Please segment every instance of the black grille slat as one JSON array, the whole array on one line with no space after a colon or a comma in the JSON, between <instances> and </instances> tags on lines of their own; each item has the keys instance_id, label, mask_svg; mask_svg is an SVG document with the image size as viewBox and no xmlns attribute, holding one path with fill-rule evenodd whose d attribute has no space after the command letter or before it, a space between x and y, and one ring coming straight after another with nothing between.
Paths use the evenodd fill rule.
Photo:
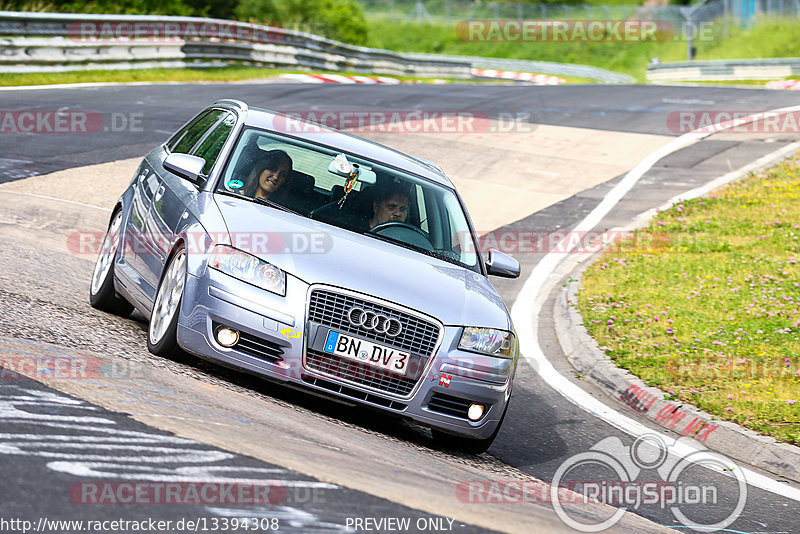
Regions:
<instances>
[{"instance_id":1,"label":"black grille slat","mask_svg":"<svg viewBox=\"0 0 800 534\"><path fill-rule=\"evenodd\" d=\"M439 336L440 329L437 325L420 318L386 306L346 295L340 295L329 291L317 290L312 292L309 310L309 320L325 325L338 330L361 336L367 337L377 342L426 356L431 356ZM365 309L395 317L403 324L403 330L400 335L393 337L383 334L375 334L352 326L347 318L347 311L355 305Z\"/></svg>"},{"instance_id":2,"label":"black grille slat","mask_svg":"<svg viewBox=\"0 0 800 534\"><path fill-rule=\"evenodd\" d=\"M272 362L282 361L283 349L278 345L252 335L240 332L240 339L235 348L244 353L268 360Z\"/></svg>"},{"instance_id":3,"label":"black grille slat","mask_svg":"<svg viewBox=\"0 0 800 534\"><path fill-rule=\"evenodd\" d=\"M368 300L327 290L318 289L312 291L309 304L308 320L341 332L348 333L384 345L399 349L411 354L406 376L402 376L356 361L322 352L309 347L306 354L306 367L347 381L351 383L392 395L404 397L410 395L421 378L427 365L435 350L440 334L440 326L423 318ZM351 325L347 317L348 310L354 306L396 318L402 323L403 329L398 336L392 337L385 334L378 334Z\"/></svg>"},{"instance_id":4,"label":"black grille slat","mask_svg":"<svg viewBox=\"0 0 800 534\"><path fill-rule=\"evenodd\" d=\"M407 405L399 402L383 398L373 394L360 391L351 387L314 377L302 376L304 381L319 387L356 399L365 401L395 410L401 411L406 409Z\"/></svg>"},{"instance_id":5,"label":"black grille slat","mask_svg":"<svg viewBox=\"0 0 800 534\"><path fill-rule=\"evenodd\" d=\"M435 393L429 401L427 406L429 410L466 419L470 403L470 401L439 393Z\"/></svg>"},{"instance_id":6,"label":"black grille slat","mask_svg":"<svg viewBox=\"0 0 800 534\"><path fill-rule=\"evenodd\" d=\"M391 375L371 366L313 350L308 350L306 362L308 367L370 388L404 397L412 392L418 380Z\"/></svg>"}]
</instances>

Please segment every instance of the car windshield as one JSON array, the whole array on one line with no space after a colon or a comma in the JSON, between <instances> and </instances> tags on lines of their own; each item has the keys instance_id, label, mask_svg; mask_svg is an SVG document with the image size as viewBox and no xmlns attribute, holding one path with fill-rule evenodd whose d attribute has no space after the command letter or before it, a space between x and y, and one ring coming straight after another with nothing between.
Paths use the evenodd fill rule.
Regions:
<instances>
[{"instance_id":1,"label":"car windshield","mask_svg":"<svg viewBox=\"0 0 800 534\"><path fill-rule=\"evenodd\" d=\"M379 239L480 272L479 261L476 245L461 204L452 189L381 164L321 146L279 136L257 129L246 129L240 138L216 191L283 208L306 217Z\"/></svg>"}]
</instances>

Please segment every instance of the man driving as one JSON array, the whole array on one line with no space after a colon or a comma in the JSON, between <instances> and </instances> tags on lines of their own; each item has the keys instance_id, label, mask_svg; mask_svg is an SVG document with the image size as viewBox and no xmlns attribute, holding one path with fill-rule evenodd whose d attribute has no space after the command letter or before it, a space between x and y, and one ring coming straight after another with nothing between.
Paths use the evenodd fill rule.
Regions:
<instances>
[{"instance_id":1,"label":"man driving","mask_svg":"<svg viewBox=\"0 0 800 534\"><path fill-rule=\"evenodd\" d=\"M392 182L385 187L380 188L377 192L372 206L373 210L373 215L369 222L369 228L371 229L381 224L389 222L405 222L408 216L409 205L410 189L408 185L396 182Z\"/></svg>"}]
</instances>

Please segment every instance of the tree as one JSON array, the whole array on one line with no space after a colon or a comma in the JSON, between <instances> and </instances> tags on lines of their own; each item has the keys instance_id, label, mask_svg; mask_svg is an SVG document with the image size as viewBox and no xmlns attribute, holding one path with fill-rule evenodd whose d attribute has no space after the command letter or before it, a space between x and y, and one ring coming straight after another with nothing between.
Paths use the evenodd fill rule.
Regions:
<instances>
[{"instance_id":1,"label":"tree","mask_svg":"<svg viewBox=\"0 0 800 534\"><path fill-rule=\"evenodd\" d=\"M288 0L279 6L272 0L240 0L235 10L236 19L245 21L284 26L291 28L296 26L303 30L347 43L361 45L366 44L368 28L362 7L354 0Z\"/></svg>"}]
</instances>

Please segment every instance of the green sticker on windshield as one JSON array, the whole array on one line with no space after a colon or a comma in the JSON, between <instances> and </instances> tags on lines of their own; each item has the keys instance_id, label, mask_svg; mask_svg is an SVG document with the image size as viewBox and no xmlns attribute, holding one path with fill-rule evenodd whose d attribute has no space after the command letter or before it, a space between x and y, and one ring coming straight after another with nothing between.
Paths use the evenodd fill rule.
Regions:
<instances>
[{"instance_id":1,"label":"green sticker on windshield","mask_svg":"<svg viewBox=\"0 0 800 534\"><path fill-rule=\"evenodd\" d=\"M231 189L241 189L244 185L244 184L241 180L235 179L234 180L230 180L227 184L227 186Z\"/></svg>"}]
</instances>

